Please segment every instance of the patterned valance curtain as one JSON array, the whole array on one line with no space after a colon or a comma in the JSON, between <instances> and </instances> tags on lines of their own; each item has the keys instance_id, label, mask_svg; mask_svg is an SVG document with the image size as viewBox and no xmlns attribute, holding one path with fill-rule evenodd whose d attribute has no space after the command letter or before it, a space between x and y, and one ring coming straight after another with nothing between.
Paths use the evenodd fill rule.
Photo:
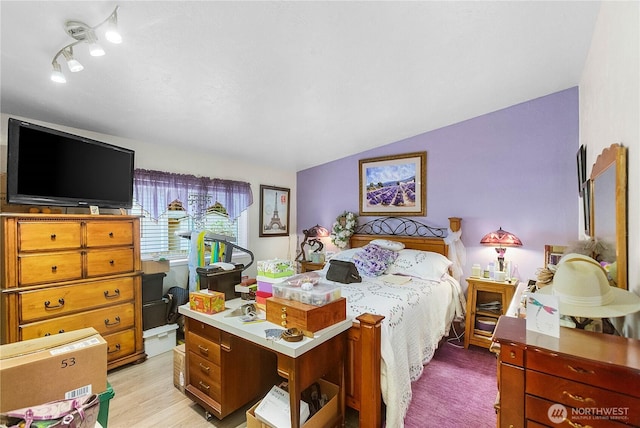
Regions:
<instances>
[{"instance_id":1,"label":"patterned valance curtain","mask_svg":"<svg viewBox=\"0 0 640 428\"><path fill-rule=\"evenodd\" d=\"M135 169L134 174L134 198L153 219L157 219L161 215L166 212L170 203L176 200L182 202L182 206L188 214L198 218L204 215L207 208L218 202L223 205L231 219L235 219L247 208L253 203L252 191L249 183L237 181L166 172L140 169Z\"/></svg>"}]
</instances>

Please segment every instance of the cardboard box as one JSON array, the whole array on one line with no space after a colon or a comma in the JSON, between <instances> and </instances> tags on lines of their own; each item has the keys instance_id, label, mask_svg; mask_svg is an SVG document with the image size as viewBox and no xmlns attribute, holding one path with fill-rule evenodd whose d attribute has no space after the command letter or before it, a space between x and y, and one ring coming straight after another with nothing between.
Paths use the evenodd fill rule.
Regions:
<instances>
[{"instance_id":1,"label":"cardboard box","mask_svg":"<svg viewBox=\"0 0 640 428\"><path fill-rule=\"evenodd\" d=\"M189 295L190 309L196 311L208 314L211 314L221 312L225 310L225 293L208 290L199 290L201 291L190 292Z\"/></svg>"},{"instance_id":2,"label":"cardboard box","mask_svg":"<svg viewBox=\"0 0 640 428\"><path fill-rule=\"evenodd\" d=\"M99 394L107 390L107 343L94 328L86 328L50 336L17 342L0 346L0 412L4 412L86 394Z\"/></svg>"},{"instance_id":3,"label":"cardboard box","mask_svg":"<svg viewBox=\"0 0 640 428\"><path fill-rule=\"evenodd\" d=\"M153 260L142 260L142 270L144 274L166 273L170 271L170 264L169 260L161 260L157 261Z\"/></svg>"},{"instance_id":4,"label":"cardboard box","mask_svg":"<svg viewBox=\"0 0 640 428\"><path fill-rule=\"evenodd\" d=\"M339 414L338 397L339 387L336 385L323 379L318 380L322 394L326 394L329 401L317 412L302 425L303 428L323 428L328 426L332 426ZM246 412L247 428L271 428L256 418L255 414L255 410L261 402L258 402Z\"/></svg>"},{"instance_id":5,"label":"cardboard box","mask_svg":"<svg viewBox=\"0 0 640 428\"><path fill-rule=\"evenodd\" d=\"M185 345L184 343L177 346L173 348L173 362L174 366L173 373L173 382L174 386L184 393L185 389Z\"/></svg>"},{"instance_id":6,"label":"cardboard box","mask_svg":"<svg viewBox=\"0 0 640 428\"><path fill-rule=\"evenodd\" d=\"M287 300L275 297L271 297L266 300L266 312L267 320L285 328L299 328L308 336L312 336L314 332L321 330L346 319L346 299L342 297L323 306L315 306L291 300Z\"/></svg>"}]
</instances>

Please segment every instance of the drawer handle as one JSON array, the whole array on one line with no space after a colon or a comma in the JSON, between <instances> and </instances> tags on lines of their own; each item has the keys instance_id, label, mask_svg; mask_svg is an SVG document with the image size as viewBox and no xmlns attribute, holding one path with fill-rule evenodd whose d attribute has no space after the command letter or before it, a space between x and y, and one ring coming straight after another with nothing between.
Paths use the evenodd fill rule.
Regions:
<instances>
[{"instance_id":1,"label":"drawer handle","mask_svg":"<svg viewBox=\"0 0 640 428\"><path fill-rule=\"evenodd\" d=\"M205 355L208 355L208 348L203 347L202 345L198 345L198 347L201 353Z\"/></svg>"},{"instance_id":2,"label":"drawer handle","mask_svg":"<svg viewBox=\"0 0 640 428\"><path fill-rule=\"evenodd\" d=\"M56 238L56 234L51 234L50 237L51 240L55 240Z\"/></svg>"},{"instance_id":3,"label":"drawer handle","mask_svg":"<svg viewBox=\"0 0 640 428\"><path fill-rule=\"evenodd\" d=\"M50 336L51 336L51 333L48 332L44 334L45 337ZM66 331L63 329L61 329L57 332L59 333L63 333Z\"/></svg>"},{"instance_id":4,"label":"drawer handle","mask_svg":"<svg viewBox=\"0 0 640 428\"><path fill-rule=\"evenodd\" d=\"M282 313L284 314L281 314L281 318L284 320L288 319L287 318L287 314L286 313Z\"/></svg>"},{"instance_id":5,"label":"drawer handle","mask_svg":"<svg viewBox=\"0 0 640 428\"><path fill-rule=\"evenodd\" d=\"M582 397L581 395L573 394L567 391L563 391L563 395L565 395L572 399L581 403L597 404L595 400L589 397Z\"/></svg>"},{"instance_id":6,"label":"drawer handle","mask_svg":"<svg viewBox=\"0 0 640 428\"><path fill-rule=\"evenodd\" d=\"M201 363L199 363L199 364L201 371L202 371L208 374L210 370L211 369L207 366L205 366Z\"/></svg>"},{"instance_id":7,"label":"drawer handle","mask_svg":"<svg viewBox=\"0 0 640 428\"><path fill-rule=\"evenodd\" d=\"M45 301L44 303L45 309L58 309L63 307L65 303L64 299L62 298L58 299L58 301L59 304L54 306L51 306L51 302L49 301Z\"/></svg>"},{"instance_id":8,"label":"drawer handle","mask_svg":"<svg viewBox=\"0 0 640 428\"><path fill-rule=\"evenodd\" d=\"M120 292L119 289L115 289L114 292L116 294L112 294L110 295L108 290L105 290L104 293L105 298L109 299L112 298L116 298L120 296Z\"/></svg>"},{"instance_id":9,"label":"drawer handle","mask_svg":"<svg viewBox=\"0 0 640 428\"><path fill-rule=\"evenodd\" d=\"M591 370L584 369L580 367L574 367L570 365L567 365L568 368L572 371L576 373L583 374L594 374L595 372Z\"/></svg>"},{"instance_id":10,"label":"drawer handle","mask_svg":"<svg viewBox=\"0 0 640 428\"><path fill-rule=\"evenodd\" d=\"M108 348L108 353L116 353L120 351L121 350L121 346L120 344L116 344L114 348L116 349L111 350L111 347Z\"/></svg>"},{"instance_id":11,"label":"drawer handle","mask_svg":"<svg viewBox=\"0 0 640 428\"><path fill-rule=\"evenodd\" d=\"M116 316L115 319L116 320L112 323L110 322L108 318L104 320L104 325L108 327L113 326L120 324L121 321L119 316Z\"/></svg>"},{"instance_id":12,"label":"drawer handle","mask_svg":"<svg viewBox=\"0 0 640 428\"><path fill-rule=\"evenodd\" d=\"M283 327L286 327L287 323L286 319L282 321L281 324Z\"/></svg>"},{"instance_id":13,"label":"drawer handle","mask_svg":"<svg viewBox=\"0 0 640 428\"><path fill-rule=\"evenodd\" d=\"M579 423L575 422L570 421L572 420L566 419L565 419L570 426L574 428L593 428L592 426L588 425L583 425Z\"/></svg>"},{"instance_id":14,"label":"drawer handle","mask_svg":"<svg viewBox=\"0 0 640 428\"><path fill-rule=\"evenodd\" d=\"M206 391L209 391L210 387L210 386L206 384L201 381L199 381L200 390L201 389L202 389Z\"/></svg>"},{"instance_id":15,"label":"drawer handle","mask_svg":"<svg viewBox=\"0 0 640 428\"><path fill-rule=\"evenodd\" d=\"M109 263L112 267L115 263L114 260L110 260Z\"/></svg>"},{"instance_id":16,"label":"drawer handle","mask_svg":"<svg viewBox=\"0 0 640 428\"><path fill-rule=\"evenodd\" d=\"M54 265L51 267L51 270L54 274L57 270L57 267L58 266Z\"/></svg>"},{"instance_id":17,"label":"drawer handle","mask_svg":"<svg viewBox=\"0 0 640 428\"><path fill-rule=\"evenodd\" d=\"M509 356L511 359L515 359L516 357L516 353L514 351L510 351Z\"/></svg>"},{"instance_id":18,"label":"drawer handle","mask_svg":"<svg viewBox=\"0 0 640 428\"><path fill-rule=\"evenodd\" d=\"M281 311L282 313L286 313L287 312L287 308L285 307L281 307Z\"/></svg>"},{"instance_id":19,"label":"drawer handle","mask_svg":"<svg viewBox=\"0 0 640 428\"><path fill-rule=\"evenodd\" d=\"M108 235L111 239L112 238L114 237L114 233L113 232L109 232Z\"/></svg>"}]
</instances>

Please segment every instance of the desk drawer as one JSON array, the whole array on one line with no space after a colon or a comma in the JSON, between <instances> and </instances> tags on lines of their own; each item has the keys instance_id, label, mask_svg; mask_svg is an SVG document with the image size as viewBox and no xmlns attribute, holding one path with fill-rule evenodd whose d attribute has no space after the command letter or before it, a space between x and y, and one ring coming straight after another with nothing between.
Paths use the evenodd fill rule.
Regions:
<instances>
[{"instance_id":1,"label":"desk drawer","mask_svg":"<svg viewBox=\"0 0 640 428\"><path fill-rule=\"evenodd\" d=\"M122 249L98 250L92 250L87 252L87 277L103 276L129 272L133 272L134 266L134 255L133 248L120 248Z\"/></svg>"},{"instance_id":2,"label":"desk drawer","mask_svg":"<svg viewBox=\"0 0 640 428\"><path fill-rule=\"evenodd\" d=\"M188 351L205 359L218 366L220 365L221 359L221 354L220 345L209 340L189 330L186 342Z\"/></svg>"},{"instance_id":3,"label":"desk drawer","mask_svg":"<svg viewBox=\"0 0 640 428\"><path fill-rule=\"evenodd\" d=\"M499 352L500 361L506 363L522 367L524 363L524 349L516 344L505 342L501 342L500 345L500 354Z\"/></svg>"},{"instance_id":4,"label":"desk drawer","mask_svg":"<svg viewBox=\"0 0 640 428\"><path fill-rule=\"evenodd\" d=\"M71 252L25 255L18 256L19 282L20 286L49 283L81 279L82 277L82 253L78 251L76 252Z\"/></svg>"},{"instance_id":5,"label":"desk drawer","mask_svg":"<svg viewBox=\"0 0 640 428\"><path fill-rule=\"evenodd\" d=\"M135 312L133 302L105 308L69 315L58 317L53 319L26 324L19 327L20 331L20 340L25 340L88 327L93 327L102 335L133 327L134 323L134 316Z\"/></svg>"},{"instance_id":6,"label":"desk drawer","mask_svg":"<svg viewBox=\"0 0 640 428\"><path fill-rule=\"evenodd\" d=\"M54 287L43 289L23 292L19 294L20 319L22 323L29 322L40 319L55 317L89 309L121 302L134 300L134 281L133 277L113 280L89 282L75 285Z\"/></svg>"},{"instance_id":7,"label":"desk drawer","mask_svg":"<svg viewBox=\"0 0 640 428\"><path fill-rule=\"evenodd\" d=\"M199 321L186 317L186 321L188 324L188 330L213 342L219 344L221 340L220 333L219 329Z\"/></svg>"},{"instance_id":8,"label":"desk drawer","mask_svg":"<svg viewBox=\"0 0 640 428\"><path fill-rule=\"evenodd\" d=\"M526 395L526 419L550 426L557 427L580 427L603 428L622 428L628 426L611 419L602 419L585 413L585 409L575 409L575 411L570 407L563 408L557 403L528 395ZM565 421L560 420L554 423L549 417L550 408L554 405L558 407L551 411L556 411L561 418L560 412L566 410Z\"/></svg>"},{"instance_id":9,"label":"desk drawer","mask_svg":"<svg viewBox=\"0 0 640 428\"><path fill-rule=\"evenodd\" d=\"M81 226L79 222L67 222L45 221L32 222L18 221L18 235L19 251L37 251L56 250L80 248L81 244Z\"/></svg>"},{"instance_id":10,"label":"desk drawer","mask_svg":"<svg viewBox=\"0 0 640 428\"><path fill-rule=\"evenodd\" d=\"M221 401L221 371L219 366L204 358L190 351L188 360L189 362L189 383L208 396L217 401Z\"/></svg>"},{"instance_id":11,"label":"desk drawer","mask_svg":"<svg viewBox=\"0 0 640 428\"><path fill-rule=\"evenodd\" d=\"M640 397L640 391L637 387L640 383L640 371L634 371L629 369L582 359L576 357L568 358L562 355L534 348L526 351L527 368L552 375L600 387L625 394Z\"/></svg>"},{"instance_id":12,"label":"desk drawer","mask_svg":"<svg viewBox=\"0 0 640 428\"><path fill-rule=\"evenodd\" d=\"M526 393L547 399L553 402L577 408L582 407L604 409L624 409L628 417L627 421L635 426L640 426L640 399L576 382L533 371L526 370Z\"/></svg>"},{"instance_id":13,"label":"desk drawer","mask_svg":"<svg viewBox=\"0 0 640 428\"><path fill-rule=\"evenodd\" d=\"M87 232L87 247L125 246L133 245L133 222L123 221L116 222L112 221L91 221L86 224Z\"/></svg>"},{"instance_id":14,"label":"desk drawer","mask_svg":"<svg viewBox=\"0 0 640 428\"><path fill-rule=\"evenodd\" d=\"M116 360L118 358L132 354L135 350L135 330L134 328L108 335L104 335L104 338L108 345L107 350L107 355L108 361Z\"/></svg>"}]
</instances>

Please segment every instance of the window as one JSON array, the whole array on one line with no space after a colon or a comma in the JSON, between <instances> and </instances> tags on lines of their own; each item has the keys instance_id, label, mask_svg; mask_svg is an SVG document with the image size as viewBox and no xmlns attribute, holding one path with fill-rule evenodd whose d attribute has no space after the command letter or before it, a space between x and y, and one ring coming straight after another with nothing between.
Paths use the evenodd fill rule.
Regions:
<instances>
[{"instance_id":1,"label":"window","mask_svg":"<svg viewBox=\"0 0 640 428\"><path fill-rule=\"evenodd\" d=\"M143 258L162 257L169 259L186 259L190 248L190 231L207 230L216 234L227 236L228 241L245 248L247 244L247 208L252 201L251 191L248 183L244 183L154 171L136 170L134 189L134 203L130 213L141 217L141 252ZM230 203L232 212L220 200Z\"/></svg>"}]
</instances>

